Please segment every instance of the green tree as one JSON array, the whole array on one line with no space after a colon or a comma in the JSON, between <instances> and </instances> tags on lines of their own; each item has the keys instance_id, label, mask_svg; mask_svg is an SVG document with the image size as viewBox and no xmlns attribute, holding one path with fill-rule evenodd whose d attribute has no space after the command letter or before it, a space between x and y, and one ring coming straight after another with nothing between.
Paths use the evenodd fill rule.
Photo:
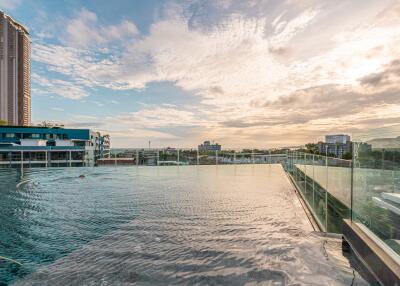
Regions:
<instances>
[{"instance_id":1,"label":"green tree","mask_svg":"<svg viewBox=\"0 0 400 286\"><path fill-rule=\"evenodd\" d=\"M305 145L306 149L306 152L313 154L319 154L319 151L318 144L313 143L309 143Z\"/></svg>"},{"instance_id":2,"label":"green tree","mask_svg":"<svg viewBox=\"0 0 400 286\"><path fill-rule=\"evenodd\" d=\"M348 160L352 160L352 156L351 152L346 152L348 153L343 154L342 159Z\"/></svg>"}]
</instances>

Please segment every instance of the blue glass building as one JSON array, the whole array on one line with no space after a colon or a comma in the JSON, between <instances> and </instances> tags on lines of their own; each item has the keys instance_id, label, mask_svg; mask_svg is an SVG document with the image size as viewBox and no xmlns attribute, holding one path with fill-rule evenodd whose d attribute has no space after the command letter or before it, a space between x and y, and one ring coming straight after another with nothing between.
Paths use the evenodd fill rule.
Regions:
<instances>
[{"instance_id":1,"label":"blue glass building","mask_svg":"<svg viewBox=\"0 0 400 286\"><path fill-rule=\"evenodd\" d=\"M58 127L44 127L0 126L0 167L13 167L17 166L30 167L59 166L91 166L95 165L98 159L109 156L109 135L101 136L100 133L87 129L70 129Z\"/></svg>"}]
</instances>

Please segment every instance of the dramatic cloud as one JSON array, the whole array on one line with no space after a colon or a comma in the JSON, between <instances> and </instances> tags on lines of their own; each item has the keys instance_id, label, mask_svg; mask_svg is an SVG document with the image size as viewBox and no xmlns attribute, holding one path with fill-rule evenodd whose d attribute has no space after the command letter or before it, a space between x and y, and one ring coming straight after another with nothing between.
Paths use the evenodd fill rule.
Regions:
<instances>
[{"instance_id":1,"label":"dramatic cloud","mask_svg":"<svg viewBox=\"0 0 400 286\"><path fill-rule=\"evenodd\" d=\"M391 85L395 85L394 87L398 86L400 78L400 59L396 59L384 67L385 68L381 72L373 73L362 78L361 77L360 83L365 86L374 87L380 86L379 87Z\"/></svg>"},{"instance_id":2,"label":"dramatic cloud","mask_svg":"<svg viewBox=\"0 0 400 286\"><path fill-rule=\"evenodd\" d=\"M145 108L138 111L121 113L107 120L128 129L140 128L165 133L168 138L179 140L179 136L159 130L170 128L198 128L204 136L242 146L250 143L254 146L303 143L314 140L325 132L351 132L373 124L374 116L378 125L396 121L400 103L398 99L400 74L400 7L398 3L385 0L364 5L349 2L338 4L328 1L300 3L290 0L291 5L273 2L270 10L260 8L266 5L262 0L244 4L236 1L226 1L215 6L212 15L204 15L201 9L211 3L187 5L166 5L166 11L152 23L146 33L140 33L133 22L123 20L114 25L104 25L95 13L82 8L66 25L66 32L61 35L58 43L34 43L33 60L47 66L48 71L60 75L63 80L44 80L42 75L32 78L46 92L78 100L98 87L114 90L145 90L151 83L168 82L198 97L201 104L190 110L183 106L163 106L161 97L159 107Z\"/></svg>"}]
</instances>

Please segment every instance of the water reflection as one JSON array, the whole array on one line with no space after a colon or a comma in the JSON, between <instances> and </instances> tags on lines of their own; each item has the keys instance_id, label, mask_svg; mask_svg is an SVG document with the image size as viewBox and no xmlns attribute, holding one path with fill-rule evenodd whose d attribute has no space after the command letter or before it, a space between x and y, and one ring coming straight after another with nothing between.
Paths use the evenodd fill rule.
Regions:
<instances>
[{"instance_id":1,"label":"water reflection","mask_svg":"<svg viewBox=\"0 0 400 286\"><path fill-rule=\"evenodd\" d=\"M340 251L340 239L322 237L314 232L280 165L263 165L242 166L132 167L84 169L76 168L26 171L22 179L16 170L1 171L1 210L0 217L2 224L0 254L24 263L21 268L3 260L0 275L3 284L32 273L18 281L18 285L100 285L120 285L126 283L162 284L243 285L247 283L271 285L303 284L324 285L350 285L355 278L362 285L362 280L355 275ZM84 180L78 177L84 173Z\"/></svg>"}]
</instances>

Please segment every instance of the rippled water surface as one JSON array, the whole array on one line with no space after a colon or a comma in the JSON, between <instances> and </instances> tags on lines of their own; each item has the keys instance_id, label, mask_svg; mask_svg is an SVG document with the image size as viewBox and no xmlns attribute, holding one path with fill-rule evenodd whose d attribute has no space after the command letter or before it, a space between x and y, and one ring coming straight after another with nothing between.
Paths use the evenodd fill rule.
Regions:
<instances>
[{"instance_id":1,"label":"rippled water surface","mask_svg":"<svg viewBox=\"0 0 400 286\"><path fill-rule=\"evenodd\" d=\"M19 170L0 170L0 285L14 282L19 285L156 285L174 284L194 285L327 285L365 285L340 254L341 239L326 238L314 232L281 166L277 165L242 165L237 166L126 167L43 169L25 170L22 176Z\"/></svg>"}]
</instances>

